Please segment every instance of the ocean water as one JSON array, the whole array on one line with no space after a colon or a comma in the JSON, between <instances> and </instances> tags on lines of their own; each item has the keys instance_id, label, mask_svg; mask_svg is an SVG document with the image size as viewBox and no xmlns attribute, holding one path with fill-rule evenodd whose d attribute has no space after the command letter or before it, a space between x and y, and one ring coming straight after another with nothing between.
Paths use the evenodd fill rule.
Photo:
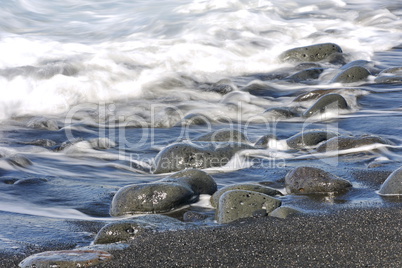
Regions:
<instances>
[{"instance_id":1,"label":"ocean water","mask_svg":"<svg viewBox=\"0 0 402 268\"><path fill-rule=\"evenodd\" d=\"M293 166L314 164L352 181L356 189L340 199L326 201L286 196L283 201L310 211L319 203L322 209L332 206L385 206L388 202L375 194L375 186L358 180L354 174L367 172L369 163L387 163L378 173L387 174L398 166L401 160L401 111L402 83L379 83L375 78L386 68L402 66L402 1L268 1L224 0L220 1L192 0L174 1L82 0L48 1L4 0L0 9L0 211L1 218L0 251L19 254L47 248L68 248L90 244L95 230L85 227L87 222L95 222L100 226L116 219L109 216L109 206L114 194L120 187L130 184L154 181L167 175L151 173L153 161L159 151L174 142L187 141L216 129L230 128L244 131L251 143L268 134L275 134L279 140L268 149L252 152L255 161L232 160L227 166L207 170L221 186L243 182L262 182L283 189L283 177ZM280 61L279 55L287 49L327 42L339 44L346 56L347 62L363 60L372 73L366 80L352 84L330 83L331 79L341 66L323 63L325 70L318 79L305 83L292 82L279 78L294 68L294 64ZM392 141L393 146L365 146L339 156L317 155L312 151L289 150L283 140L303 130L316 128L334 130L346 135L377 135ZM297 95L316 89L336 89L347 101L350 107L347 112L327 114L325 119L308 120L298 117L277 121L264 115L265 110L275 107L300 107L293 101ZM184 124L195 115L202 119L203 125ZM224 94L210 89L219 87L219 83L234 91ZM251 85L260 85L264 90L242 90ZM312 101L303 103L303 109L313 105Z\"/></svg>"}]
</instances>

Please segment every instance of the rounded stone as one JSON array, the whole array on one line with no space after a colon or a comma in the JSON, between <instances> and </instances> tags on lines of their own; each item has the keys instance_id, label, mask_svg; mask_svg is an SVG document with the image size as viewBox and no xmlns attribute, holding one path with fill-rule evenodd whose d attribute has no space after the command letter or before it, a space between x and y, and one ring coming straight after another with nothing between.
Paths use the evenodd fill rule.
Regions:
<instances>
[{"instance_id":1,"label":"rounded stone","mask_svg":"<svg viewBox=\"0 0 402 268\"><path fill-rule=\"evenodd\" d=\"M334 132L325 130L306 130L294 135L286 140L287 143L290 148L297 149L303 149L307 147L310 147L315 146L324 141L331 139L331 138L339 136L339 133Z\"/></svg>"},{"instance_id":2,"label":"rounded stone","mask_svg":"<svg viewBox=\"0 0 402 268\"><path fill-rule=\"evenodd\" d=\"M257 210L264 209L269 213L281 205L281 201L268 195L256 192L251 191L239 190L233 190L225 192L220 198L218 206L215 217L218 223L222 224L229 223L236 220L244 218L253 217L253 213Z\"/></svg>"},{"instance_id":3,"label":"rounded stone","mask_svg":"<svg viewBox=\"0 0 402 268\"><path fill-rule=\"evenodd\" d=\"M294 110L296 109L285 107L273 107L275 108L270 108L265 111L264 114L270 117L277 118L286 118L284 119L293 118L299 116L299 114Z\"/></svg>"},{"instance_id":4,"label":"rounded stone","mask_svg":"<svg viewBox=\"0 0 402 268\"><path fill-rule=\"evenodd\" d=\"M330 56L335 53L342 53L342 49L337 45L333 43L321 43L323 44L318 44L307 46L294 48L286 51L280 55L280 59L284 61L307 62L312 62L321 61L326 59Z\"/></svg>"},{"instance_id":5,"label":"rounded stone","mask_svg":"<svg viewBox=\"0 0 402 268\"><path fill-rule=\"evenodd\" d=\"M274 210L268 214L270 216L279 218L284 219L291 215L302 213L298 210L290 207L282 206Z\"/></svg>"},{"instance_id":6,"label":"rounded stone","mask_svg":"<svg viewBox=\"0 0 402 268\"><path fill-rule=\"evenodd\" d=\"M213 131L206 134L200 136L193 140L196 141L201 141L220 142L232 142L247 143L249 142L245 134L242 132L238 130L232 129L222 129L214 131Z\"/></svg>"},{"instance_id":7,"label":"rounded stone","mask_svg":"<svg viewBox=\"0 0 402 268\"><path fill-rule=\"evenodd\" d=\"M286 78L287 81L294 82L300 82L305 81L318 79L321 74L324 70L323 68L312 68L304 70L303 70L296 73Z\"/></svg>"},{"instance_id":8,"label":"rounded stone","mask_svg":"<svg viewBox=\"0 0 402 268\"><path fill-rule=\"evenodd\" d=\"M402 167L400 167L389 175L388 177L381 186L379 192L378 190L378 194L385 196L397 196L402 195Z\"/></svg>"},{"instance_id":9,"label":"rounded stone","mask_svg":"<svg viewBox=\"0 0 402 268\"><path fill-rule=\"evenodd\" d=\"M215 209L217 207L221 196L225 193L229 191L236 190L241 190L257 192L271 196L281 195L283 194L279 191L273 188L256 184L246 183L242 184L236 184L227 186L222 188L213 194L210 199L211 207L212 205Z\"/></svg>"},{"instance_id":10,"label":"rounded stone","mask_svg":"<svg viewBox=\"0 0 402 268\"><path fill-rule=\"evenodd\" d=\"M196 201L198 197L191 189L180 184L164 182L158 183L129 185L120 189L113 198L110 210L110 216L120 216L128 214L149 213L161 213L173 210Z\"/></svg>"},{"instance_id":11,"label":"rounded stone","mask_svg":"<svg viewBox=\"0 0 402 268\"><path fill-rule=\"evenodd\" d=\"M350 136L344 136L334 137L325 142L321 144L316 148L317 152L326 152L340 150L345 150L359 147L367 145L378 144L392 144L391 142L381 137L377 136L369 135L364 136L356 136L358 137Z\"/></svg>"},{"instance_id":12,"label":"rounded stone","mask_svg":"<svg viewBox=\"0 0 402 268\"><path fill-rule=\"evenodd\" d=\"M30 256L19 263L19 267L24 268L42 268L55 267L60 268L83 267L88 267L100 264L109 260L113 257L111 254L107 252L98 250L81 250L77 249L73 250L49 251L40 253Z\"/></svg>"},{"instance_id":13,"label":"rounded stone","mask_svg":"<svg viewBox=\"0 0 402 268\"><path fill-rule=\"evenodd\" d=\"M341 193L347 191L353 185L348 181L340 178L330 173L325 171L318 168L310 167L298 167L293 170L287 173L285 179L285 183L286 189L288 193L299 194L311 194L334 193Z\"/></svg>"},{"instance_id":14,"label":"rounded stone","mask_svg":"<svg viewBox=\"0 0 402 268\"><path fill-rule=\"evenodd\" d=\"M303 117L307 118L319 113L324 113L331 110L345 109L349 108L348 107L347 103L343 96L340 95L335 93L331 93L323 96L316 101L310 108L303 113Z\"/></svg>"},{"instance_id":15,"label":"rounded stone","mask_svg":"<svg viewBox=\"0 0 402 268\"><path fill-rule=\"evenodd\" d=\"M188 169L181 171L177 172L161 180L161 182L171 182L181 184L185 186L190 188L196 195L205 194L213 195L217 190L217 185L214 179L204 171L196 169Z\"/></svg>"},{"instance_id":16,"label":"rounded stone","mask_svg":"<svg viewBox=\"0 0 402 268\"><path fill-rule=\"evenodd\" d=\"M331 82L334 83L351 83L361 81L366 79L371 73L365 68L361 66L353 66L341 72L333 78Z\"/></svg>"},{"instance_id":17,"label":"rounded stone","mask_svg":"<svg viewBox=\"0 0 402 268\"><path fill-rule=\"evenodd\" d=\"M178 143L168 146L159 153L158 154L155 159L155 165L152 172L156 174L178 171L188 168L198 168L200 169L214 167L218 167L226 165L234 155L238 151L246 149L256 149L253 147L243 143L226 142L224 143L207 143L202 146L194 144Z\"/></svg>"}]
</instances>

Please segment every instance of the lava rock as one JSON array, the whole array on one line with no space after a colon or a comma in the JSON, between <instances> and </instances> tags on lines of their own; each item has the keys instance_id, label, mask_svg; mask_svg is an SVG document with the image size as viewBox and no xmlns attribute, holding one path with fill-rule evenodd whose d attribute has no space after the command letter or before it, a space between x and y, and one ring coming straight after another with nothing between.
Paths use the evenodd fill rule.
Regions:
<instances>
[{"instance_id":1,"label":"lava rock","mask_svg":"<svg viewBox=\"0 0 402 268\"><path fill-rule=\"evenodd\" d=\"M210 132L206 134L202 135L195 139L193 140L196 141L201 141L220 142L232 142L247 143L249 142L245 134L242 132L238 130L232 129L221 129L219 130Z\"/></svg>"},{"instance_id":2,"label":"lava rock","mask_svg":"<svg viewBox=\"0 0 402 268\"><path fill-rule=\"evenodd\" d=\"M128 214L149 213L161 213L168 212L194 202L198 200L198 196L188 187L176 183L164 182L157 183L129 185L120 189L113 198L110 210L110 216L120 216Z\"/></svg>"},{"instance_id":3,"label":"lava rock","mask_svg":"<svg viewBox=\"0 0 402 268\"><path fill-rule=\"evenodd\" d=\"M302 213L298 210L290 207L282 206L274 210L268 214L270 216L279 218L284 219L291 215Z\"/></svg>"},{"instance_id":4,"label":"lava rock","mask_svg":"<svg viewBox=\"0 0 402 268\"><path fill-rule=\"evenodd\" d=\"M150 233L161 231L183 229L186 225L180 221L176 219L163 215L146 215L130 219L126 219L121 221L111 223L104 226L97 234L94 241L94 244L104 244L120 242L126 242L130 240L134 239L139 236Z\"/></svg>"},{"instance_id":5,"label":"lava rock","mask_svg":"<svg viewBox=\"0 0 402 268\"><path fill-rule=\"evenodd\" d=\"M182 170L188 168L203 168L218 167L226 165L234 155L237 152L246 149L256 149L253 147L243 143L233 143L229 142L227 143L207 143L202 146L194 144L178 143L168 146L159 153L158 154L155 159L155 165L153 171L155 174L172 172Z\"/></svg>"},{"instance_id":6,"label":"lava rock","mask_svg":"<svg viewBox=\"0 0 402 268\"><path fill-rule=\"evenodd\" d=\"M260 193L271 196L281 195L283 194L279 191L273 188L256 184L246 183L242 184L240 184L230 185L222 188L211 196L210 201L211 205L215 208L217 207L221 196L225 193L229 191L236 190L240 190L251 191Z\"/></svg>"},{"instance_id":7,"label":"lava rock","mask_svg":"<svg viewBox=\"0 0 402 268\"><path fill-rule=\"evenodd\" d=\"M402 167L391 173L381 186L379 192L378 190L378 194L385 196L397 196L402 195Z\"/></svg>"},{"instance_id":8,"label":"lava rock","mask_svg":"<svg viewBox=\"0 0 402 268\"><path fill-rule=\"evenodd\" d=\"M331 93L323 96L316 101L310 108L303 113L303 117L307 118L312 116L318 113L324 113L330 110L345 109L349 108L348 107L346 100L341 95L333 93Z\"/></svg>"},{"instance_id":9,"label":"lava rock","mask_svg":"<svg viewBox=\"0 0 402 268\"><path fill-rule=\"evenodd\" d=\"M294 135L286 140L287 143L290 148L297 149L303 149L307 147L315 146L322 142L327 140L331 138L339 136L339 133L323 130L306 130Z\"/></svg>"},{"instance_id":10,"label":"lava rock","mask_svg":"<svg viewBox=\"0 0 402 268\"><path fill-rule=\"evenodd\" d=\"M353 185L348 181L340 178L332 174L320 169L312 167L298 167L288 173L285 178L285 183L286 189L288 193L299 194L311 194L334 193L342 193L348 190Z\"/></svg>"},{"instance_id":11,"label":"lava rock","mask_svg":"<svg viewBox=\"0 0 402 268\"><path fill-rule=\"evenodd\" d=\"M185 169L187 170L180 171L169 176L159 181L162 182L171 182L183 185L191 189L196 195L205 194L213 195L217 190L217 185L213 178L205 172L200 170L194 169Z\"/></svg>"},{"instance_id":12,"label":"lava rock","mask_svg":"<svg viewBox=\"0 0 402 268\"><path fill-rule=\"evenodd\" d=\"M79 267L88 267L102 263L108 261L112 258L111 254L107 252L98 250L84 250L76 249L74 250L48 251L32 255L25 259L19 263L19 267L24 268L30 268L35 267L39 268L50 267L64 268Z\"/></svg>"},{"instance_id":13,"label":"lava rock","mask_svg":"<svg viewBox=\"0 0 402 268\"><path fill-rule=\"evenodd\" d=\"M218 223L222 224L227 223L243 218L253 217L254 212L261 209L265 209L268 213L272 211L281 205L281 201L268 195L256 192L251 191L239 190L226 191L220 198L218 206L215 217Z\"/></svg>"},{"instance_id":14,"label":"lava rock","mask_svg":"<svg viewBox=\"0 0 402 268\"><path fill-rule=\"evenodd\" d=\"M353 66L341 72L333 78L331 82L334 83L351 83L361 81L366 79L371 73L365 68L361 66Z\"/></svg>"},{"instance_id":15,"label":"lava rock","mask_svg":"<svg viewBox=\"0 0 402 268\"><path fill-rule=\"evenodd\" d=\"M325 142L321 144L316 148L317 152L324 152L340 150L345 150L353 148L361 147L362 146L376 144L376 143L383 144L387 144L391 146L392 142L381 137L372 135L365 135L363 136L344 136L334 137Z\"/></svg>"},{"instance_id":16,"label":"lava rock","mask_svg":"<svg viewBox=\"0 0 402 268\"><path fill-rule=\"evenodd\" d=\"M309 46L301 47L294 48L286 51L280 55L280 59L284 61L309 62L313 62L320 61L327 59L331 55L335 53L342 53L342 49L338 45L331 43L324 43L322 44L318 44Z\"/></svg>"}]
</instances>

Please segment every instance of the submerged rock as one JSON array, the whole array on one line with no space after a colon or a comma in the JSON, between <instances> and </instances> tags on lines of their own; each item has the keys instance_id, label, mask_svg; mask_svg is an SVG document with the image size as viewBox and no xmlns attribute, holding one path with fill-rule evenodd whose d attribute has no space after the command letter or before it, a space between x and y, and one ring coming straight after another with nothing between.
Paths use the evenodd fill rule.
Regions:
<instances>
[{"instance_id":1,"label":"submerged rock","mask_svg":"<svg viewBox=\"0 0 402 268\"><path fill-rule=\"evenodd\" d=\"M264 209L268 213L272 211L281 205L281 201L268 195L256 192L251 191L239 190L233 190L225 192L219 199L219 204L215 216L218 223L222 224L231 222L238 219L244 218L253 217L253 213L258 210Z\"/></svg>"},{"instance_id":2,"label":"submerged rock","mask_svg":"<svg viewBox=\"0 0 402 268\"><path fill-rule=\"evenodd\" d=\"M232 190L241 190L257 192L271 196L279 195L283 194L279 191L273 188L256 184L246 183L243 184L240 184L230 185L222 188L218 191L213 194L210 199L211 205L216 208L218 205L220 197L225 193Z\"/></svg>"},{"instance_id":3,"label":"submerged rock","mask_svg":"<svg viewBox=\"0 0 402 268\"><path fill-rule=\"evenodd\" d=\"M332 138L335 137L339 136L339 133L334 132L325 130L306 130L294 135L286 140L287 143L290 148L297 149L302 149L308 147L315 146L322 142Z\"/></svg>"},{"instance_id":4,"label":"submerged rock","mask_svg":"<svg viewBox=\"0 0 402 268\"><path fill-rule=\"evenodd\" d=\"M209 217L205 214L200 213L198 212L192 211L188 211L183 214L183 221L186 222L199 222L204 220L208 218Z\"/></svg>"},{"instance_id":5,"label":"submerged rock","mask_svg":"<svg viewBox=\"0 0 402 268\"><path fill-rule=\"evenodd\" d=\"M129 185L122 188L117 192L112 201L110 212L110 216L120 216L128 214L149 213L159 213L168 212L196 201L198 197L190 188L180 184L165 182L160 182L157 183Z\"/></svg>"},{"instance_id":6,"label":"submerged rock","mask_svg":"<svg viewBox=\"0 0 402 268\"><path fill-rule=\"evenodd\" d=\"M144 234L151 233L156 231L175 230L184 228L185 224L178 220L164 215L146 215L142 216L111 223L106 225L99 231L94 240L94 244L104 244L120 242L126 242Z\"/></svg>"},{"instance_id":7,"label":"submerged rock","mask_svg":"<svg viewBox=\"0 0 402 268\"><path fill-rule=\"evenodd\" d=\"M333 93L335 91L340 89L316 89L318 90L314 90L307 92L303 93L296 97L293 101L296 102L300 102L304 101L315 100L327 94Z\"/></svg>"},{"instance_id":8,"label":"submerged rock","mask_svg":"<svg viewBox=\"0 0 402 268\"><path fill-rule=\"evenodd\" d=\"M284 61L310 62L314 62L324 60L328 58L331 55L335 53L342 53L342 49L337 45L333 43L321 43L323 44L309 45L311 46L300 47L294 48L286 51L280 55L280 59Z\"/></svg>"},{"instance_id":9,"label":"submerged rock","mask_svg":"<svg viewBox=\"0 0 402 268\"><path fill-rule=\"evenodd\" d=\"M108 138L95 138L88 140L88 141L92 148L98 150L102 150L112 148L116 146L116 143Z\"/></svg>"},{"instance_id":10,"label":"submerged rock","mask_svg":"<svg viewBox=\"0 0 402 268\"><path fill-rule=\"evenodd\" d=\"M288 193L299 194L311 194L334 193L341 193L347 191L353 185L348 181L340 178L332 174L320 169L312 167L298 167L288 173L285 178L285 183L286 189Z\"/></svg>"},{"instance_id":11,"label":"submerged rock","mask_svg":"<svg viewBox=\"0 0 402 268\"><path fill-rule=\"evenodd\" d=\"M319 113L324 113L331 110L345 109L349 108L348 107L346 100L341 95L333 93L331 93L323 96L316 101L310 108L303 113L303 117L307 118Z\"/></svg>"},{"instance_id":12,"label":"submerged rock","mask_svg":"<svg viewBox=\"0 0 402 268\"><path fill-rule=\"evenodd\" d=\"M19 267L24 268L29 268L38 267L36 268L47 267L67 268L76 267L88 267L100 264L109 260L112 259L112 255L108 252L97 250L84 250L76 249L73 250L49 251L40 253L30 256L19 263Z\"/></svg>"},{"instance_id":13,"label":"submerged rock","mask_svg":"<svg viewBox=\"0 0 402 268\"><path fill-rule=\"evenodd\" d=\"M295 109L294 108L282 107L277 107L268 109L264 112L264 116L266 116L276 118L285 118L283 119L293 118L299 116L299 115Z\"/></svg>"},{"instance_id":14,"label":"submerged rock","mask_svg":"<svg viewBox=\"0 0 402 268\"><path fill-rule=\"evenodd\" d=\"M180 171L169 176L161 180L161 182L170 182L177 183L190 188L196 195L205 194L213 195L217 190L217 185L213 178L205 172L200 170L194 169L185 169L187 170Z\"/></svg>"},{"instance_id":15,"label":"submerged rock","mask_svg":"<svg viewBox=\"0 0 402 268\"><path fill-rule=\"evenodd\" d=\"M332 138L325 142L321 144L316 148L317 152L324 152L340 150L345 150L353 148L361 147L362 146L376 144L376 143L383 144L393 144L390 141L378 136L368 135L364 136L355 136L357 137L349 136L341 136Z\"/></svg>"},{"instance_id":16,"label":"submerged rock","mask_svg":"<svg viewBox=\"0 0 402 268\"><path fill-rule=\"evenodd\" d=\"M59 129L58 123L55 120L43 118L34 118L28 122L27 125L27 126L31 128L38 129L54 131L60 130Z\"/></svg>"},{"instance_id":17,"label":"submerged rock","mask_svg":"<svg viewBox=\"0 0 402 268\"><path fill-rule=\"evenodd\" d=\"M226 165L234 155L238 151L246 149L255 149L251 146L243 143L228 142L219 144L213 143L207 143L202 146L193 144L181 143L172 144L161 151L155 158L155 166L153 172L156 174L161 173L165 173L182 170L188 168L201 168L199 169L214 167L218 167Z\"/></svg>"},{"instance_id":18,"label":"submerged rock","mask_svg":"<svg viewBox=\"0 0 402 268\"><path fill-rule=\"evenodd\" d=\"M334 83L351 83L361 81L366 79L371 73L365 68L361 66L353 66L343 71L334 77L331 82Z\"/></svg>"},{"instance_id":19,"label":"submerged rock","mask_svg":"<svg viewBox=\"0 0 402 268\"><path fill-rule=\"evenodd\" d=\"M378 194L385 196L397 196L402 195L402 167L400 167L389 175L388 177L381 186L379 192L378 190Z\"/></svg>"},{"instance_id":20,"label":"submerged rock","mask_svg":"<svg viewBox=\"0 0 402 268\"><path fill-rule=\"evenodd\" d=\"M242 132L238 130L232 129L222 129L214 131L213 131L200 136L193 140L196 141L201 141L220 142L232 142L247 143L249 142L245 134Z\"/></svg>"},{"instance_id":21,"label":"submerged rock","mask_svg":"<svg viewBox=\"0 0 402 268\"><path fill-rule=\"evenodd\" d=\"M213 84L203 84L199 86L199 89L208 92L215 92L223 95L236 90L237 87L235 86L231 80L227 79L223 79Z\"/></svg>"},{"instance_id":22,"label":"submerged rock","mask_svg":"<svg viewBox=\"0 0 402 268\"><path fill-rule=\"evenodd\" d=\"M270 141L276 141L277 139L277 137L276 136L272 134L268 134L261 137L255 142L254 146L257 148L268 148L269 146Z\"/></svg>"},{"instance_id":23,"label":"submerged rock","mask_svg":"<svg viewBox=\"0 0 402 268\"><path fill-rule=\"evenodd\" d=\"M312 68L304 70L303 70L296 73L286 78L287 81L296 82L301 82L305 81L318 79L321 74L324 70L324 68Z\"/></svg>"}]
</instances>

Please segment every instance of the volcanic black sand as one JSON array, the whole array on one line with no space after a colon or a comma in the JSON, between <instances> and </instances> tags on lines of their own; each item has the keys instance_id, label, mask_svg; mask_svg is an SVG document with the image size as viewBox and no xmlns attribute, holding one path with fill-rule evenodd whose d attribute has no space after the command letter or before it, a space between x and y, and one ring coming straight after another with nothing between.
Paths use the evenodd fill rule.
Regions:
<instances>
[{"instance_id":1,"label":"volcanic black sand","mask_svg":"<svg viewBox=\"0 0 402 268\"><path fill-rule=\"evenodd\" d=\"M97 267L401 267L402 263L402 212L401 208L380 208L350 209L329 214L313 215L295 215L285 219L270 217L242 220L230 225L219 227L160 233L142 237L133 240L129 249L112 252L114 260Z\"/></svg>"}]
</instances>

